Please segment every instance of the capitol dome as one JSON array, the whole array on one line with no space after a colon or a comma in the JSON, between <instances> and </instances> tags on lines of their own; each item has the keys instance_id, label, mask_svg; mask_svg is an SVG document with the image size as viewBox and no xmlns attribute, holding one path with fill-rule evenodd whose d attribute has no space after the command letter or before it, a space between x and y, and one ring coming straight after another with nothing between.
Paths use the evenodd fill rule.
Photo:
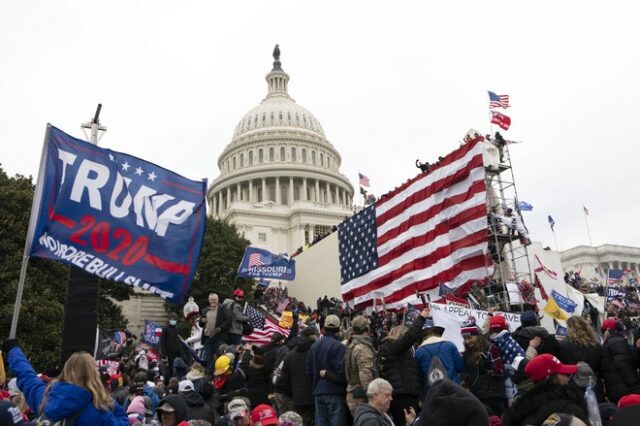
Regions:
<instances>
[{"instance_id":1,"label":"capitol dome","mask_svg":"<svg viewBox=\"0 0 640 426\"><path fill-rule=\"evenodd\" d=\"M218 158L219 177L214 180L208 190L207 196L211 213L214 217L224 219L234 224L254 245L278 252L290 254L319 235L327 233L335 225L351 214L353 187L347 178L340 173L341 156L327 139L320 123L313 114L295 102L288 94L289 75L281 68L279 47L275 46L273 69L266 76L267 94L260 104L244 115L235 128L232 139Z\"/></svg>"}]
</instances>

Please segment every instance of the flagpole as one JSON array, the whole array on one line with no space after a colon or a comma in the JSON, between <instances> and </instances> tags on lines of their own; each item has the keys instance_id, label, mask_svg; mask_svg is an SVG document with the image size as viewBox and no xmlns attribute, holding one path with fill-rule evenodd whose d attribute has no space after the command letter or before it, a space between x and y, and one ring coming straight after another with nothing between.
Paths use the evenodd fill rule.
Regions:
<instances>
[{"instance_id":1,"label":"flagpole","mask_svg":"<svg viewBox=\"0 0 640 426\"><path fill-rule=\"evenodd\" d=\"M13 315L10 329L9 338L16 338L17 327L21 305L29 257L29 253L32 245L38 218L38 214L42 200L44 179L49 137L50 136L51 124L47 122L41 157L38 177L31 208L30 219L26 238L18 284L17 289Z\"/></svg>"},{"instance_id":2,"label":"flagpole","mask_svg":"<svg viewBox=\"0 0 640 426\"><path fill-rule=\"evenodd\" d=\"M584 211L584 206L583 208L583 212L585 220L585 223L588 235L590 246L593 246L592 240L589 227L587 215L586 211Z\"/></svg>"},{"instance_id":3,"label":"flagpole","mask_svg":"<svg viewBox=\"0 0 640 426\"><path fill-rule=\"evenodd\" d=\"M557 237L554 230L552 230L552 233L553 235L556 248L557 253L558 252L560 251L558 242Z\"/></svg>"}]
</instances>

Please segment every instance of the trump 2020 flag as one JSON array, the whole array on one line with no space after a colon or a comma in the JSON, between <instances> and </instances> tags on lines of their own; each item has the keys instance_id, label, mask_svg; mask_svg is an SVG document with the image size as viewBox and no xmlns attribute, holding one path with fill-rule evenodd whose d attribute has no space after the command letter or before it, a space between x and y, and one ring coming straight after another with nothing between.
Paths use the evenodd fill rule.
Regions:
<instances>
[{"instance_id":1,"label":"trump 2020 flag","mask_svg":"<svg viewBox=\"0 0 640 426\"><path fill-rule=\"evenodd\" d=\"M254 247L246 247L242 261L238 270L237 277L242 278L271 278L291 281L295 279L295 260L285 255L276 255L266 250Z\"/></svg>"},{"instance_id":2,"label":"trump 2020 flag","mask_svg":"<svg viewBox=\"0 0 640 426\"><path fill-rule=\"evenodd\" d=\"M205 224L206 206L205 201L206 181L193 181L154 164L130 155L102 148L68 135L55 127L48 127L35 202L39 205L37 221L31 236L30 255L54 260L73 265L101 278L124 283L154 293L175 303L181 303L191 283L200 254Z\"/></svg>"}]
</instances>

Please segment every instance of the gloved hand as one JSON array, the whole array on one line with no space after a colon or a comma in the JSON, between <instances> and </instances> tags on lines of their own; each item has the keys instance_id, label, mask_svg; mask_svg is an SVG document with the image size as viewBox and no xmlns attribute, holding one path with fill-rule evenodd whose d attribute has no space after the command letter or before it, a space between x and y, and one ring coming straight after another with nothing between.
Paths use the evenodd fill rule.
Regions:
<instances>
[{"instance_id":1,"label":"gloved hand","mask_svg":"<svg viewBox=\"0 0 640 426\"><path fill-rule=\"evenodd\" d=\"M14 338L10 339L5 339L2 346L2 350L4 354L8 354L8 353L12 348L20 346L19 345L18 340L17 338Z\"/></svg>"}]
</instances>

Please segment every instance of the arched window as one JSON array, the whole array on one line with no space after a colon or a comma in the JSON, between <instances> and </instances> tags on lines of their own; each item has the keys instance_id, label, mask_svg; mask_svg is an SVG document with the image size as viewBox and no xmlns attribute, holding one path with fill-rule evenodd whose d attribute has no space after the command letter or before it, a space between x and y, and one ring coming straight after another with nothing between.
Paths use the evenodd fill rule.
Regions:
<instances>
[{"instance_id":1,"label":"arched window","mask_svg":"<svg viewBox=\"0 0 640 426\"><path fill-rule=\"evenodd\" d=\"M291 152L291 157L292 161L297 161L296 154L296 148L294 147L292 147Z\"/></svg>"},{"instance_id":2,"label":"arched window","mask_svg":"<svg viewBox=\"0 0 640 426\"><path fill-rule=\"evenodd\" d=\"M331 168L331 157L329 156L327 156L327 167L330 168Z\"/></svg>"},{"instance_id":3,"label":"arched window","mask_svg":"<svg viewBox=\"0 0 640 426\"><path fill-rule=\"evenodd\" d=\"M233 168L235 171L236 167L236 158L234 155L233 160Z\"/></svg>"},{"instance_id":4,"label":"arched window","mask_svg":"<svg viewBox=\"0 0 640 426\"><path fill-rule=\"evenodd\" d=\"M322 153L320 153L320 165L323 166L324 166L324 157Z\"/></svg>"},{"instance_id":5,"label":"arched window","mask_svg":"<svg viewBox=\"0 0 640 426\"><path fill-rule=\"evenodd\" d=\"M244 155L242 152L240 155L240 167L244 167Z\"/></svg>"},{"instance_id":6,"label":"arched window","mask_svg":"<svg viewBox=\"0 0 640 426\"><path fill-rule=\"evenodd\" d=\"M311 154L311 160L312 164L316 165L316 155L315 151L312 151Z\"/></svg>"},{"instance_id":7,"label":"arched window","mask_svg":"<svg viewBox=\"0 0 640 426\"><path fill-rule=\"evenodd\" d=\"M271 147L269 149L269 161L272 162L274 161L274 149L275 148Z\"/></svg>"},{"instance_id":8,"label":"arched window","mask_svg":"<svg viewBox=\"0 0 640 426\"><path fill-rule=\"evenodd\" d=\"M286 153L285 147L281 147L280 150L280 159L281 161L285 161Z\"/></svg>"},{"instance_id":9,"label":"arched window","mask_svg":"<svg viewBox=\"0 0 640 426\"><path fill-rule=\"evenodd\" d=\"M306 149L303 148L302 151L302 162L305 163L307 162L307 153Z\"/></svg>"},{"instance_id":10,"label":"arched window","mask_svg":"<svg viewBox=\"0 0 640 426\"><path fill-rule=\"evenodd\" d=\"M253 165L253 151L249 151L249 158L248 156L249 165Z\"/></svg>"},{"instance_id":11,"label":"arched window","mask_svg":"<svg viewBox=\"0 0 640 426\"><path fill-rule=\"evenodd\" d=\"M259 157L258 159L259 163L263 163L264 159L263 153L263 149L260 148L258 152L258 157Z\"/></svg>"}]
</instances>

